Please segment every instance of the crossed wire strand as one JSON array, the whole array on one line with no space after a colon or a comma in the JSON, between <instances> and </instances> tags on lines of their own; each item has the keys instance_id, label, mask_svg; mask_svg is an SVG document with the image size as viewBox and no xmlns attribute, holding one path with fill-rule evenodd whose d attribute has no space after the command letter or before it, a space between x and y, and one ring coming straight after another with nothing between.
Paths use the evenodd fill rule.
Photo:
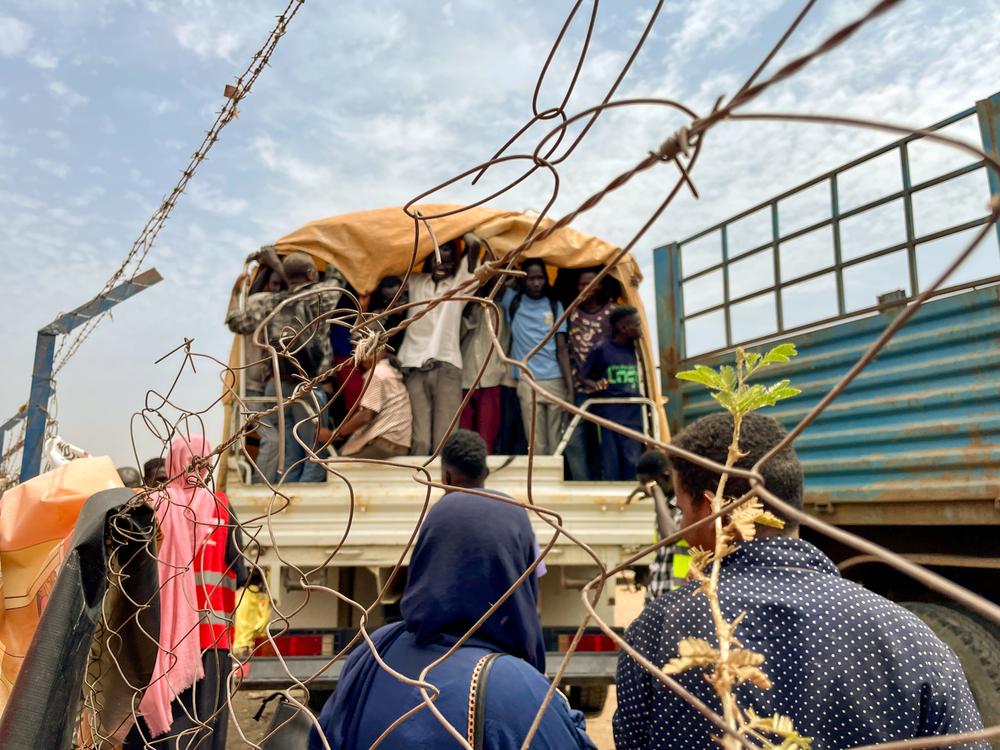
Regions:
<instances>
[{"instance_id":1,"label":"crossed wire strand","mask_svg":"<svg viewBox=\"0 0 1000 750\"><path fill-rule=\"evenodd\" d=\"M233 520L253 542L243 553L249 566L256 567L255 546L266 543L303 586L305 601L295 606L275 605L275 629L266 636L287 674L290 687L281 692L319 728L315 717L296 694L355 646L369 648L380 667L395 678L420 690L421 703L398 718L371 747L376 747L403 722L420 710L429 710L461 747L470 747L464 737L450 726L434 703L439 690L427 676L434 666L452 655L536 568L562 538L582 549L600 572L580 592L587 614L581 621L522 747L527 748L587 626L593 623L661 682L688 702L721 732L734 736L745 748L753 746L732 732L717 713L633 649L596 611L595 604L607 582L659 548L675 543L696 526L708 523L757 496L789 518L876 558L999 624L999 607L903 557L786 504L764 486L761 468L814 421L992 231L1000 214L1000 199L993 199L989 220L948 266L885 330L869 349L775 449L750 469L731 468L622 427L544 392L524 362L544 345L579 304L638 243L683 188L699 197L692 175L708 134L721 121L754 122L765 120L859 127L920 136L973 153L1000 172L998 157L942 134L867 119L809 114L739 111L746 105L841 44L866 25L895 6L899 0L883 0L804 55L793 59L768 78L757 80L815 4L809 1L732 99L721 98L704 118L680 102L663 99L612 99L653 28L663 4L657 3L633 51L601 102L570 115L567 110L589 50L599 3L594 0L580 55L559 105L545 110L539 104L541 88L583 0L573 6L543 66L532 99L532 118L488 160L418 195L404 208L414 221L414 251L406 276L414 272L420 236L437 217L420 214L413 206L467 177L477 181L490 168L510 161L528 162L524 173L485 198L457 210L464 210L497 198L541 170L553 176L553 191L525 241L502 257L491 256L472 282L430 302L398 305L376 316L360 313L358 303L325 312L302 324L297 334L278 343L267 340L262 323L254 337L273 365L280 356L292 361L301 336L315 335L319 323L346 326L363 338L366 353L385 345L389 337L441 304L483 305L494 352L508 366L515 367L532 391L532 413L540 396L574 415L710 469L747 479L752 489L740 498L729 499L720 512L647 546L610 570L590 547L565 525L557 510L536 501L532 484L535 468L532 433L528 435L527 496L523 502L484 491L472 492L526 508L553 531L536 561L451 649L412 680L392 669L376 651L367 626L373 610L401 572L435 490L455 490L430 476L428 465L442 448L439 443L427 463L327 457L322 446L310 445L298 432L312 416L295 423L292 434L309 461L322 465L328 473L330 493L337 481L348 495L348 511L341 537L322 563L304 570L284 554L273 520L290 506L289 488L282 482L264 484L271 496L266 508L255 517ZM496 302L498 287L485 297L474 296L475 288L494 277L509 275L534 244L552 236L640 173L665 163L674 164L679 175L659 206L577 297L534 350L517 362L504 353L497 335L500 311ZM354 600L335 587L313 582L311 576L328 568L349 541L356 513L354 486L338 466L363 463L411 473L415 488L424 488L418 518L386 582L370 604ZM165 395L151 392L138 420L167 446L173 436L200 424L203 415L227 398L239 411L238 424L229 437L212 452L215 460L232 451L257 471L245 441L267 415L275 415L280 423L290 405L309 402L313 388L328 380L342 364L309 378L299 367L299 384L292 394L278 394L275 405L261 408L243 402L236 386L238 369L204 354L193 353L190 340L184 346L178 377ZM559 194L558 165L584 142L586 134L604 112L640 106L669 107L685 115L689 123L554 223L546 220ZM275 637L288 630L312 596L329 596L354 610L359 616L358 633L313 676L298 679L278 651ZM224 395L202 410L190 411L174 401L174 391L184 371L200 360L221 369ZM913 739L879 746L887 748L928 748L1000 735L1000 725L958 737ZM529 153L506 153L533 124L547 120L559 121ZM372 325L402 311L411 315L405 323L379 332ZM557 156L572 124L585 123L581 133ZM234 678L227 688L230 702L240 682ZM103 642L108 645L118 633L108 630ZM253 748L242 727L237 723L238 733ZM454 416L449 433L456 425L462 408ZM477 385L487 365L484 361L476 379ZM340 395L342 385L324 408Z\"/></svg>"}]
</instances>

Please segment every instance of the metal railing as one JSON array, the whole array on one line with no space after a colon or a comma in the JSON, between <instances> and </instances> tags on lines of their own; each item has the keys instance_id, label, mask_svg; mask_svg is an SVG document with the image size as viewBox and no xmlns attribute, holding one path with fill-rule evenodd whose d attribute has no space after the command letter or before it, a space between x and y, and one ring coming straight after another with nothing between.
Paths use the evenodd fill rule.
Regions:
<instances>
[{"instance_id":1,"label":"metal railing","mask_svg":"<svg viewBox=\"0 0 1000 750\"><path fill-rule=\"evenodd\" d=\"M980 159L914 184L912 177L910 145L926 137L916 132L840 166L743 211L715 225L657 250L670 256L658 278L673 288L669 314L674 321L673 331L661 332L661 349L674 349L673 353L660 352L666 361L678 361L689 355L686 343L689 325L721 313L723 334L718 347L706 347L709 352L721 351L749 341L787 333L869 313L873 308L869 305L849 305L847 300L845 272L865 263L899 253L905 254L906 278L886 283L904 285L907 299L921 292L917 252L918 246L977 228L989 221L988 202L991 194L1000 191L1000 180ZM922 234L918 233L914 209L914 197L931 188L951 183L980 170L985 173L982 215ZM899 241L845 258L842 225L852 218L864 216L899 200L902 207L904 232ZM840 177L845 173L888 154L896 154L901 188L846 210L842 210ZM787 326L785 296L791 287L832 276L835 289L836 313L831 315L819 304L815 308L818 314ZM825 184L828 190L829 212L825 218L783 233L781 226L780 202ZM826 228L833 261L803 273L783 272L781 247L801 238L816 237ZM977 115L983 144L987 150L995 149L1000 129L1000 92L978 104L930 126L926 131L938 131ZM773 325L770 330L756 330L753 336L734 336L734 318L740 315L737 306L756 300L763 301L773 296ZM770 283L740 294L733 295L733 265L771 252ZM735 224L766 210L770 215L770 239L745 250L733 252L730 232ZM719 261L685 274L683 270L685 251L715 235L718 239ZM707 282L713 274L721 277L721 301L695 307L690 298L685 305L685 290L700 279Z\"/></svg>"},{"instance_id":2,"label":"metal railing","mask_svg":"<svg viewBox=\"0 0 1000 750\"><path fill-rule=\"evenodd\" d=\"M659 420L655 418L657 406L652 399L645 397L593 397L585 400L579 407L583 412L590 411L592 406L599 405L628 404L634 404L647 407L649 411L643 410L643 433L651 436L656 440L660 440ZM563 435L553 455L562 456L574 432L579 425L583 418L581 414L574 414L564 431Z\"/></svg>"}]
</instances>

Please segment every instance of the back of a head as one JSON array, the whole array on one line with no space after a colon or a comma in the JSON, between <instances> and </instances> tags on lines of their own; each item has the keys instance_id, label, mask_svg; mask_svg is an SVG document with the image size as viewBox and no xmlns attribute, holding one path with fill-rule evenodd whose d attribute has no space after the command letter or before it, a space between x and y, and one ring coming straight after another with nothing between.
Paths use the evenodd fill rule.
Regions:
<instances>
[{"instance_id":1,"label":"back of a head","mask_svg":"<svg viewBox=\"0 0 1000 750\"><path fill-rule=\"evenodd\" d=\"M430 643L443 636L457 637L463 634L505 594L534 561L536 554L535 536L524 509L509 503L464 492L452 492L443 497L431 508L422 524L410 561L401 608L407 630L414 633L419 643ZM537 612L537 577L531 574L479 629L474 637L488 642L544 670L544 642Z\"/></svg>"},{"instance_id":2,"label":"back of a head","mask_svg":"<svg viewBox=\"0 0 1000 750\"><path fill-rule=\"evenodd\" d=\"M634 307L627 305L616 305L609 314L609 323L613 327L622 320L637 314L638 310Z\"/></svg>"},{"instance_id":3,"label":"back of a head","mask_svg":"<svg viewBox=\"0 0 1000 750\"><path fill-rule=\"evenodd\" d=\"M281 263L285 274L290 284L301 284L316 279L318 272L314 260L308 254L300 252L293 252L286 256Z\"/></svg>"},{"instance_id":4,"label":"back of a head","mask_svg":"<svg viewBox=\"0 0 1000 750\"><path fill-rule=\"evenodd\" d=\"M636 466L636 475L646 481L650 481L669 472L670 464L668 457L664 452L655 449L646 451L640 456Z\"/></svg>"},{"instance_id":5,"label":"back of a head","mask_svg":"<svg viewBox=\"0 0 1000 750\"><path fill-rule=\"evenodd\" d=\"M128 488L138 488L142 486L142 477L137 469L130 467L121 467L116 470L124 486Z\"/></svg>"},{"instance_id":6,"label":"back of a head","mask_svg":"<svg viewBox=\"0 0 1000 750\"><path fill-rule=\"evenodd\" d=\"M156 482L156 475L161 468L165 469L165 460L161 456L147 460L143 465L143 470L142 475L143 483L148 486L153 486Z\"/></svg>"},{"instance_id":7,"label":"back of a head","mask_svg":"<svg viewBox=\"0 0 1000 750\"><path fill-rule=\"evenodd\" d=\"M451 472L453 485L469 487L479 486L485 479L488 473L487 459L488 453L486 443L478 433L464 429L457 429L446 441L441 452L442 468Z\"/></svg>"},{"instance_id":8,"label":"back of a head","mask_svg":"<svg viewBox=\"0 0 1000 750\"><path fill-rule=\"evenodd\" d=\"M193 470L193 466L196 461L210 456L212 452L212 447L206 438L199 434L186 434L175 437L171 443L167 456L166 467L169 480L173 483L179 482L184 486L193 486L195 482L189 481L189 477L194 477L199 485L206 482L210 473L209 467L204 465Z\"/></svg>"},{"instance_id":9,"label":"back of a head","mask_svg":"<svg viewBox=\"0 0 1000 750\"><path fill-rule=\"evenodd\" d=\"M733 418L727 411L708 415L689 425L671 440L673 445L721 464L725 463L733 432ZM802 509L803 475L802 468L793 448L789 447L777 454L760 469L766 488L795 508ZM739 444L740 449L745 455L735 463L738 468L750 468L785 437L786 431L775 419L758 413L750 413L743 418ZM685 490L694 498L701 498L706 490L714 493L718 485L719 473L672 455L670 462ZM751 489L747 479L730 476L726 488L726 496L737 497ZM796 524L771 507L774 513L786 521L788 530L795 528Z\"/></svg>"}]
</instances>

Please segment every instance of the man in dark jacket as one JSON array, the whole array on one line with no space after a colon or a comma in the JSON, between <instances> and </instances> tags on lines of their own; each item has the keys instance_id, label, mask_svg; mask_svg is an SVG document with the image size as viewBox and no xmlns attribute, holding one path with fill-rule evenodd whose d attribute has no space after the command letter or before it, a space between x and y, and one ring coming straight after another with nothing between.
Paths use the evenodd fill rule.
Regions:
<instances>
[{"instance_id":1,"label":"man in dark jacket","mask_svg":"<svg viewBox=\"0 0 1000 750\"><path fill-rule=\"evenodd\" d=\"M761 668L773 684L767 691L746 682L734 689L738 704L765 718L777 712L792 719L797 733L812 739L812 750L826 750L979 730L983 726L962 669L953 652L913 613L841 577L831 560L812 544L798 538L798 528L788 522L782 530L762 527L754 541L738 542L738 549L723 559L718 593L724 616L730 621L746 612L734 635L745 648L766 657ZM614 732L617 750L711 748L719 730L624 652L619 661ZM677 656L677 642L690 637L718 643L707 597L694 594L695 582L653 600L627 631L625 640L657 666ZM673 484L685 527L711 514L711 501L719 475L687 461L671 457ZM703 417L673 438L673 445L724 464L734 425L728 412ZM752 412L743 419L739 448L744 454L736 466L748 468L782 440L785 431L772 419ZM803 474L793 449L782 451L762 469L767 488L786 501L801 508ZM719 700L700 667L679 674L679 683L721 715ZM715 527L710 523L684 533L693 548L714 549ZM736 498L750 489L745 479L729 476L726 494ZM967 746L985 750L986 742Z\"/></svg>"}]
</instances>

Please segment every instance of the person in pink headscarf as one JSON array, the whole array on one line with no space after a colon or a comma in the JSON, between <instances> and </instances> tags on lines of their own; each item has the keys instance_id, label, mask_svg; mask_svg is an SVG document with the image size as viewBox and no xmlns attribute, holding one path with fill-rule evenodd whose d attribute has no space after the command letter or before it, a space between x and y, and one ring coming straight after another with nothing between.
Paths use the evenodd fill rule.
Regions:
<instances>
[{"instance_id":1,"label":"person in pink headscarf","mask_svg":"<svg viewBox=\"0 0 1000 750\"><path fill-rule=\"evenodd\" d=\"M124 745L126 749L143 747L166 748L200 747L209 750L225 748L228 718L226 684L230 669L229 650L236 589L243 569L226 495L208 490L210 445L202 435L189 435L176 438L171 444L166 463L168 481L165 492L152 497L162 538L158 551L160 586L160 633L159 650L153 676L139 706L146 732L136 726Z\"/></svg>"}]
</instances>

